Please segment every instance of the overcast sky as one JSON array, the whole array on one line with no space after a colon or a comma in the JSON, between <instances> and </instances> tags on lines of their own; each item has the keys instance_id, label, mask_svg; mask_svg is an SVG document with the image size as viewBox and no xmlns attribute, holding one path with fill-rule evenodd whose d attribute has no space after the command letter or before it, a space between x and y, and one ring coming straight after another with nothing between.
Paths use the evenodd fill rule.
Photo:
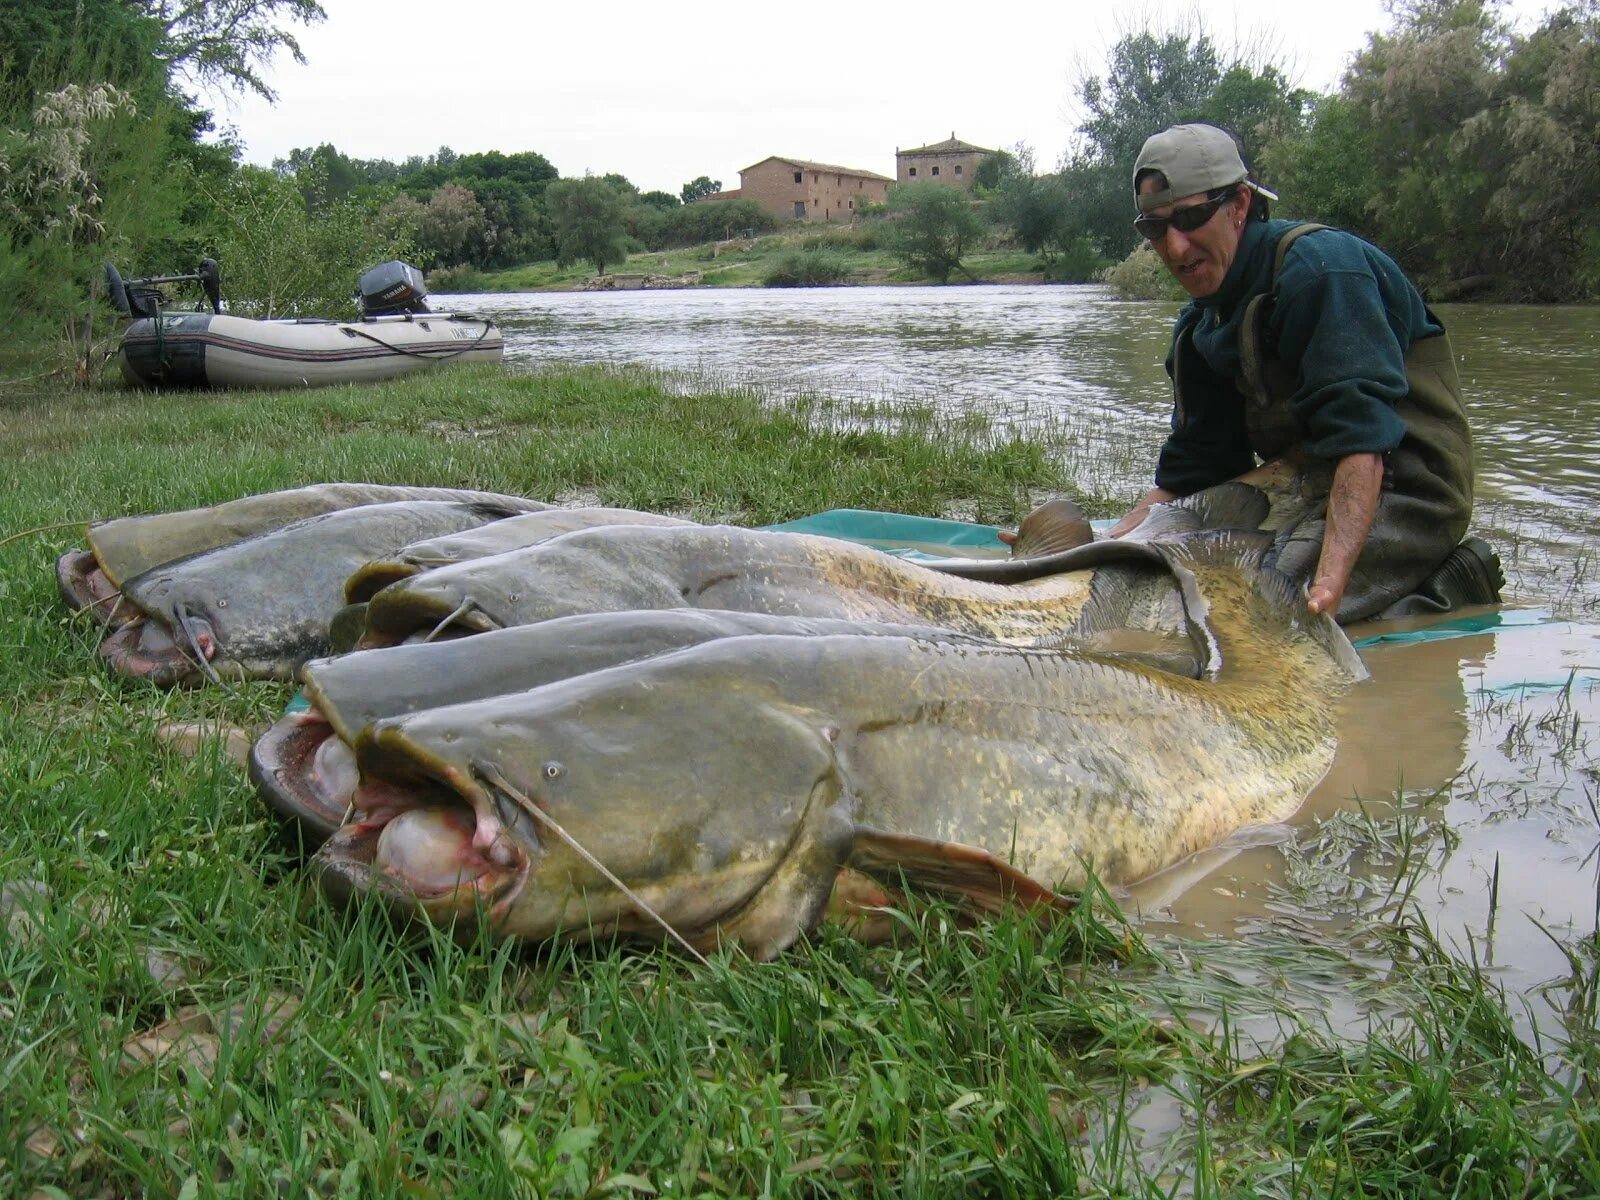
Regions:
<instances>
[{"instance_id":1,"label":"overcast sky","mask_svg":"<svg viewBox=\"0 0 1600 1200\"><path fill-rule=\"evenodd\" d=\"M418 0L322 0L328 20L297 32L307 64L281 56L266 75L278 102L210 96L219 125L234 127L250 162L266 164L294 149L329 142L350 157L400 159L448 145L457 152L537 150L565 176L619 172L643 190L677 191L702 173L736 188L739 169L774 154L867 169L893 176L895 151L956 136L990 149L1029 143L1042 170L1056 164L1076 125L1072 85L1082 72L1102 73L1107 49L1123 32L1188 26L1200 10L1214 40L1262 49L1305 87L1331 88L1368 33L1386 24L1381 0L1312 5L1286 0L1237 0L1196 8L1192 3L1076 4L1013 0L762 4L759 0L539 2L535 0L485 0L455 4ZM1526 29L1553 0L1511 0L1507 11Z\"/></svg>"}]
</instances>

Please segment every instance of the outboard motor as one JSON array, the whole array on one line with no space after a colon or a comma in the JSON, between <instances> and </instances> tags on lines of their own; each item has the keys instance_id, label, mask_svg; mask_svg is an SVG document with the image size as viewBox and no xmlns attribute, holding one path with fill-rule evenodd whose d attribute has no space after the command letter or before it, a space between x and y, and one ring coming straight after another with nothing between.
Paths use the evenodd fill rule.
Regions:
<instances>
[{"instance_id":1,"label":"outboard motor","mask_svg":"<svg viewBox=\"0 0 1600 1200\"><path fill-rule=\"evenodd\" d=\"M363 317L370 317L406 313L424 313L429 311L426 301L427 291L422 273L408 262L392 260L363 272L358 279L357 295Z\"/></svg>"},{"instance_id":2,"label":"outboard motor","mask_svg":"<svg viewBox=\"0 0 1600 1200\"><path fill-rule=\"evenodd\" d=\"M214 314L221 314L220 268L214 259L204 258L194 273L190 274L145 277L125 280L113 264L107 263L105 268L109 290L113 303L121 313L135 319L159 316L165 298L159 285L171 283L199 282Z\"/></svg>"}]
</instances>

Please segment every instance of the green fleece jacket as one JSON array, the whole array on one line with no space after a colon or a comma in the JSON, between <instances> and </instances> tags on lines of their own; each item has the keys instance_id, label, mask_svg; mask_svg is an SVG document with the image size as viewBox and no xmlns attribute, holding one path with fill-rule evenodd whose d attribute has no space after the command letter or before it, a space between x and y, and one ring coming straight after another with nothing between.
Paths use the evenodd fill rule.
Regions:
<instances>
[{"instance_id":1,"label":"green fleece jacket","mask_svg":"<svg viewBox=\"0 0 1600 1200\"><path fill-rule=\"evenodd\" d=\"M1303 236L1289 248L1280 274L1276 306L1268 323L1267 340L1281 360L1294 366L1297 386L1289 404L1302 434L1301 449L1310 457L1332 460L1363 452L1386 453L1398 446L1407 428L1395 405L1408 391L1404 359L1413 341L1439 334L1444 330L1400 268L1380 249L1347 232L1329 229ZM1234 382L1238 372L1240 325L1250 298L1268 290L1277 237L1300 221L1248 221L1237 254L1216 294L1190 302L1178 315L1166 366L1170 377L1181 346L1184 391L1174 412L1172 431L1161 452L1155 478L1157 485L1182 496L1234 477L1255 466L1245 427L1244 399Z\"/></svg>"}]
</instances>

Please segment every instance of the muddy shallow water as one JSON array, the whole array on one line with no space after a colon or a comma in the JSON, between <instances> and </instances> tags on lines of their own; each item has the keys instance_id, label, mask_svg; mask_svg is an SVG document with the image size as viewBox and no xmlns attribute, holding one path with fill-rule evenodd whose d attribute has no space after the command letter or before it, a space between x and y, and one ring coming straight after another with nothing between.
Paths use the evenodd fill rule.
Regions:
<instances>
[{"instance_id":1,"label":"muddy shallow water","mask_svg":"<svg viewBox=\"0 0 1600 1200\"><path fill-rule=\"evenodd\" d=\"M1409 901L1456 952L1492 965L1503 985L1538 1008L1537 985L1565 973L1567 962L1553 940L1594 932L1600 910L1600 545L1593 513L1600 498L1600 309L1449 305L1440 310L1456 348L1479 451L1475 528L1503 553L1507 603L1479 628L1439 641L1370 643L1362 651L1374 677L1342 702L1341 743L1334 766L1285 829L1255 830L1135 888L1132 900L1150 931L1232 936L1271 921L1330 931ZM1000 433L1068 427L1067 466L1091 491L1131 497L1144 488L1171 402L1160 364L1175 306L1116 301L1101 287L966 287L534 294L453 298L461 308L489 312L504 324L512 361L637 363L770 390L931 407L952 417L981 413ZM1326 999L1335 1019L1358 1019L1333 990ZM1355 640L1403 630L1392 626L1352 628Z\"/></svg>"}]
</instances>

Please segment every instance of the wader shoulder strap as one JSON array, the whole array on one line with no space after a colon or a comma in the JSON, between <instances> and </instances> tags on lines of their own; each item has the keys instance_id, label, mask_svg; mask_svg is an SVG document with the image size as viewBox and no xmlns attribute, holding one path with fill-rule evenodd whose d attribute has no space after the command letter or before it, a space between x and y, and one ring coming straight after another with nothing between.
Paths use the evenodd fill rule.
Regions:
<instances>
[{"instance_id":1,"label":"wader shoulder strap","mask_svg":"<svg viewBox=\"0 0 1600 1200\"><path fill-rule=\"evenodd\" d=\"M1245 401L1245 423L1252 450L1265 461L1277 457L1300 441L1302 432L1288 402L1298 386L1297 369L1279 360L1275 340L1269 335L1269 324L1277 299L1279 279L1288 250L1299 237L1328 227L1308 222L1281 233L1275 246L1268 288L1248 302L1239 327L1239 367L1235 383Z\"/></svg>"},{"instance_id":2,"label":"wader shoulder strap","mask_svg":"<svg viewBox=\"0 0 1600 1200\"><path fill-rule=\"evenodd\" d=\"M1276 244L1267 289L1249 302L1240 326L1240 367L1243 389L1252 401L1263 406L1271 402L1273 390L1267 371L1267 359L1276 357L1267 335L1267 323L1276 302L1280 275L1288 250L1300 237L1330 227L1316 223L1308 222L1293 227L1281 234Z\"/></svg>"}]
</instances>

